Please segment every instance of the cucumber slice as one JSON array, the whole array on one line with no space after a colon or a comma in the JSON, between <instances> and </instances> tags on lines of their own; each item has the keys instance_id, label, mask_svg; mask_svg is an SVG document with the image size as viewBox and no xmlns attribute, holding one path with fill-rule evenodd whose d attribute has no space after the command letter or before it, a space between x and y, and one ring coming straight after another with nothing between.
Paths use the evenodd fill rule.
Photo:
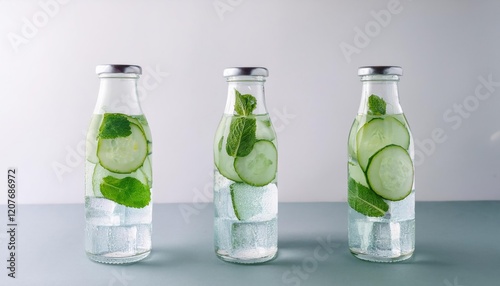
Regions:
<instances>
[{"instance_id":1,"label":"cucumber slice","mask_svg":"<svg viewBox=\"0 0 500 286\"><path fill-rule=\"evenodd\" d=\"M356 182L366 187L368 187L369 186L366 180L366 178L365 174L359 165L352 162L349 162L348 165L348 176Z\"/></svg>"},{"instance_id":2,"label":"cucumber slice","mask_svg":"<svg viewBox=\"0 0 500 286\"><path fill-rule=\"evenodd\" d=\"M392 117L387 117L383 118L377 118L373 119L361 127L356 136L357 150L357 158L359 163L363 170L366 170L370 158L378 151L388 145L398 145L406 149L408 149L410 142L410 135L404 124Z\"/></svg>"},{"instance_id":3,"label":"cucumber slice","mask_svg":"<svg viewBox=\"0 0 500 286\"><path fill-rule=\"evenodd\" d=\"M137 172L139 171L143 173L143 174L147 180L147 184L151 187L152 187L152 160L151 156L148 155L142 166Z\"/></svg>"},{"instance_id":4,"label":"cucumber slice","mask_svg":"<svg viewBox=\"0 0 500 286\"><path fill-rule=\"evenodd\" d=\"M224 141L224 134L226 127L226 125L227 117L223 116L221 120L218 127L215 135L214 150L214 162L218 169L219 168L218 166L220 158L220 153L222 150L223 145Z\"/></svg>"},{"instance_id":5,"label":"cucumber slice","mask_svg":"<svg viewBox=\"0 0 500 286\"><path fill-rule=\"evenodd\" d=\"M149 125L145 117L146 116L128 116L129 123L130 122L138 126L146 136L146 138L150 138L150 140L151 140L151 135L149 129ZM152 141L150 141L148 140L148 155L152 154Z\"/></svg>"},{"instance_id":6,"label":"cucumber slice","mask_svg":"<svg viewBox=\"0 0 500 286\"><path fill-rule=\"evenodd\" d=\"M264 140L260 140L255 143L251 152L246 157L237 157L234 161L234 167L236 172L243 181L248 184L254 186L264 186L270 183L275 179L277 170L277 150L274 144L270 141Z\"/></svg>"},{"instance_id":7,"label":"cucumber slice","mask_svg":"<svg viewBox=\"0 0 500 286\"><path fill-rule=\"evenodd\" d=\"M100 138L98 141L97 156L101 165L108 170L116 173L120 173L124 174L133 172L142 166L148 154L148 143L145 135L141 128L135 124L130 123L131 133L128 137L119 137L111 139L104 139Z\"/></svg>"},{"instance_id":8,"label":"cucumber slice","mask_svg":"<svg viewBox=\"0 0 500 286\"><path fill-rule=\"evenodd\" d=\"M102 115L93 114L90 125L87 133L86 142L86 160L92 163L97 164L99 160L98 160L96 152L97 148L97 140L99 128L100 124L101 126L102 119Z\"/></svg>"},{"instance_id":9,"label":"cucumber slice","mask_svg":"<svg viewBox=\"0 0 500 286\"><path fill-rule=\"evenodd\" d=\"M220 174L221 174L228 179L237 182L242 182L241 178L238 175L234 169L234 157L229 156L226 151L225 142L226 137L223 136L225 131L229 130L229 125L231 121L231 118L224 116L221 121L215 135L214 154L214 163Z\"/></svg>"},{"instance_id":10,"label":"cucumber slice","mask_svg":"<svg viewBox=\"0 0 500 286\"><path fill-rule=\"evenodd\" d=\"M221 152L221 158L219 158L219 162L216 166L220 173L226 178L235 182L242 182L242 180L239 176L237 172L235 171L234 164L235 158L230 156L224 151L225 152Z\"/></svg>"},{"instance_id":11,"label":"cucumber slice","mask_svg":"<svg viewBox=\"0 0 500 286\"><path fill-rule=\"evenodd\" d=\"M357 120L355 120L352 125L350 131L348 139L348 154L350 157L357 158L356 151L355 153L356 147L356 138L357 130L359 126L359 121Z\"/></svg>"},{"instance_id":12,"label":"cucumber slice","mask_svg":"<svg viewBox=\"0 0 500 286\"><path fill-rule=\"evenodd\" d=\"M275 133L272 127L272 125L270 119L267 119L263 120L257 119L256 122L256 139L259 140L266 140L271 141L275 139Z\"/></svg>"},{"instance_id":13,"label":"cucumber slice","mask_svg":"<svg viewBox=\"0 0 500 286\"><path fill-rule=\"evenodd\" d=\"M406 150L400 146L394 145L390 145L385 147L374 155L370 160L367 170L367 180L369 185L373 191L385 199L393 201L398 201L403 199L411 193L413 187L414 173L414 169L412 159Z\"/></svg>"}]
</instances>

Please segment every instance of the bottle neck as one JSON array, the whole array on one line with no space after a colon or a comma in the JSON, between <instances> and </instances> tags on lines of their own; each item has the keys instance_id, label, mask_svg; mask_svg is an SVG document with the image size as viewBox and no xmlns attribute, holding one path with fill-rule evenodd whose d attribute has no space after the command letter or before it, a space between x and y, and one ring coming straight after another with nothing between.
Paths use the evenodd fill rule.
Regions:
<instances>
[{"instance_id":1,"label":"bottle neck","mask_svg":"<svg viewBox=\"0 0 500 286\"><path fill-rule=\"evenodd\" d=\"M386 103L386 114L402 114L403 111L399 102L398 88L399 76L395 75L372 75L368 76L364 76L361 78L362 84L362 95L360 104L358 114L367 114L369 108L368 104L368 100L371 95L375 95L383 99Z\"/></svg>"},{"instance_id":2,"label":"bottle neck","mask_svg":"<svg viewBox=\"0 0 500 286\"><path fill-rule=\"evenodd\" d=\"M252 113L253 115L266 114L268 113L265 102L265 94L264 87L265 79L259 76L255 76L249 77L229 77L227 80L228 84L227 97L226 105L224 113L232 115L237 114L235 113L236 91L237 91L242 95L249 94L253 96L256 100L256 107Z\"/></svg>"},{"instance_id":3,"label":"bottle neck","mask_svg":"<svg viewBox=\"0 0 500 286\"><path fill-rule=\"evenodd\" d=\"M129 115L142 115L143 113L140 104L137 89L137 81L140 76L133 74L100 74L100 84L98 97L94 112L95 114L112 113L121 113Z\"/></svg>"}]
</instances>

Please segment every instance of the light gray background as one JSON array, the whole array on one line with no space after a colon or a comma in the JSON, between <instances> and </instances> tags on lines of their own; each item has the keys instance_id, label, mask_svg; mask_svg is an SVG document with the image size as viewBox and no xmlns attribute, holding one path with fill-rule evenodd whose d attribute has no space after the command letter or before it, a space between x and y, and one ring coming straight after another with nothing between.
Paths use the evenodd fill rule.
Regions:
<instances>
[{"instance_id":1,"label":"light gray background","mask_svg":"<svg viewBox=\"0 0 500 286\"><path fill-rule=\"evenodd\" d=\"M410 123L419 154L416 178L417 200L500 200L500 33L500 2L496 1L250 1L246 0L136 1L71 1L42 0L37 1L0 1L0 120L2 138L0 142L0 170L18 167L20 203L82 203L84 191L84 160L79 153L94 106L98 89L98 79L94 72L95 65L103 63L129 63L142 65L145 71L141 81L142 105L153 132L154 152L154 202L194 202L211 200L212 147L214 134L225 105L226 87L221 71L227 66L265 66L271 71L266 87L267 105L278 131L280 201L346 201L346 143L349 129L358 109L361 87L356 69L363 65L400 65L405 69L399 89L401 102ZM54 166L64 166L64 173L54 171ZM465 105L465 112L458 113L458 105ZM348 55L341 49L348 46L352 53ZM489 78L498 85L484 85Z\"/></svg>"}]
</instances>

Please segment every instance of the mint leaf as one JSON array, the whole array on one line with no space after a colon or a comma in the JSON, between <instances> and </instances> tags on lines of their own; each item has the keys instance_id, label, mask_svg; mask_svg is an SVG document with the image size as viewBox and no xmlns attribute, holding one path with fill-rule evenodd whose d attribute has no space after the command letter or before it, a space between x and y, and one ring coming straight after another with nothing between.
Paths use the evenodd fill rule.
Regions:
<instances>
[{"instance_id":1,"label":"mint leaf","mask_svg":"<svg viewBox=\"0 0 500 286\"><path fill-rule=\"evenodd\" d=\"M132 134L131 130L130 123L127 116L122 114L116 113L105 113L103 120L99 129L99 137L105 139L112 139L120 137L126 137Z\"/></svg>"},{"instance_id":2,"label":"mint leaf","mask_svg":"<svg viewBox=\"0 0 500 286\"><path fill-rule=\"evenodd\" d=\"M256 118L240 117L234 117L231 122L226 144L226 151L229 156L236 157L243 157L249 154L252 150L253 146L256 141Z\"/></svg>"},{"instance_id":3,"label":"mint leaf","mask_svg":"<svg viewBox=\"0 0 500 286\"><path fill-rule=\"evenodd\" d=\"M149 186L144 184L136 178L130 177L126 177L122 179L119 179L112 176L104 177L100 185L100 190L104 197L117 203L128 207L137 208L142 208L148 205L151 200L151 194Z\"/></svg>"},{"instance_id":4,"label":"mint leaf","mask_svg":"<svg viewBox=\"0 0 500 286\"><path fill-rule=\"evenodd\" d=\"M256 98L249 94L242 94L235 89L235 103L234 108L236 116L232 118L228 135L226 141L226 151L229 156L236 157L243 157L249 154L252 150L253 146L256 141L256 119L252 117L246 117L251 115L257 104ZM221 147L220 141L218 146Z\"/></svg>"},{"instance_id":5,"label":"mint leaf","mask_svg":"<svg viewBox=\"0 0 500 286\"><path fill-rule=\"evenodd\" d=\"M385 115L386 113L386 103L382 98L377 96L377 95L372 94L368 99L368 105L369 111L368 109L368 114L373 115Z\"/></svg>"},{"instance_id":6,"label":"mint leaf","mask_svg":"<svg viewBox=\"0 0 500 286\"><path fill-rule=\"evenodd\" d=\"M348 183L348 202L350 207L360 213L367 216L376 217L383 217L389 208L389 207L385 201L378 195L370 189L353 180L352 178L349 178Z\"/></svg>"},{"instance_id":7,"label":"mint leaf","mask_svg":"<svg viewBox=\"0 0 500 286\"><path fill-rule=\"evenodd\" d=\"M256 108L257 102L255 97L249 94L243 94L243 95L235 89L235 110L236 114L243 116L251 115L254 109Z\"/></svg>"}]
</instances>

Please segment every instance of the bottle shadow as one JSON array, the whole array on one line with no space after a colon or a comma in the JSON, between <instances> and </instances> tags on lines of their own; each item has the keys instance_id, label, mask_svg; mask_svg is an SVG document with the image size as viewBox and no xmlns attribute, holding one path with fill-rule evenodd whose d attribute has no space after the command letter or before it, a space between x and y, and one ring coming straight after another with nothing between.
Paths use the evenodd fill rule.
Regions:
<instances>
[{"instance_id":1,"label":"bottle shadow","mask_svg":"<svg viewBox=\"0 0 500 286\"><path fill-rule=\"evenodd\" d=\"M291 266L303 263L305 259L313 259L320 262L329 260L337 256L349 255L344 251L347 247L347 241L330 233L318 233L314 234L310 233L306 234L289 236L284 236L279 239L278 246L279 249L277 257L272 262L272 264L284 266Z\"/></svg>"}]
</instances>

